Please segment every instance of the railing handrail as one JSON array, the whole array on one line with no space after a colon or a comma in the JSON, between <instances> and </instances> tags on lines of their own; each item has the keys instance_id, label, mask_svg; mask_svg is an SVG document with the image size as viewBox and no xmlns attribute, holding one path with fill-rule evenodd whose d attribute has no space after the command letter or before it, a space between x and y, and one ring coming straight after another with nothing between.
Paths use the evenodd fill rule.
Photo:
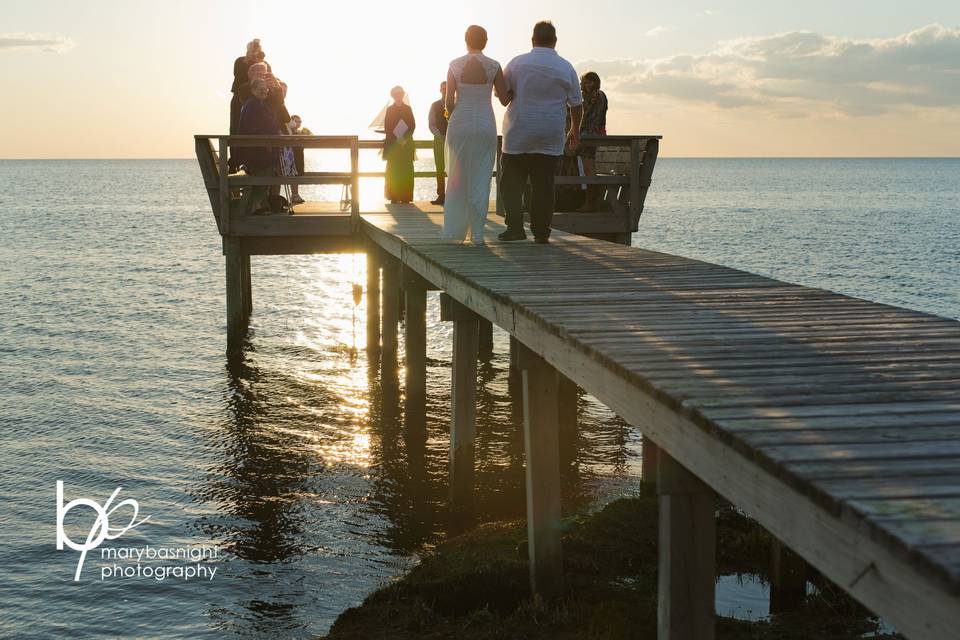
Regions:
<instances>
[{"instance_id":1,"label":"railing handrail","mask_svg":"<svg viewBox=\"0 0 960 640\"><path fill-rule=\"evenodd\" d=\"M210 194L219 201L216 210L224 214L218 218L222 234L230 233L230 195L232 187L295 185L350 185L351 222L356 229L359 225L359 187L361 178L384 178L385 171L361 171L359 157L361 149L380 150L384 145L384 139L361 139L356 135L249 135L195 134L199 156L203 149L216 150L219 156L216 161L216 175L211 170L205 178L210 184L219 183ZM557 185L603 185L625 189L618 198L628 193L626 200L619 200L621 210L624 206L634 224L639 217L658 152L660 135L627 134L607 136L582 136L581 143L586 146L621 147L629 152L631 167L626 176L612 172L587 176L556 176ZM350 170L341 172L307 172L298 176L256 176L228 173L227 159L230 147L281 147L349 150L350 154ZM500 151L502 147L502 136L497 137L497 165L490 178L497 181L497 212L502 210L499 185ZM434 140L412 140L416 149L433 149ZM414 178L434 178L439 175L437 171L415 171ZM646 160L647 152L652 149L651 161ZM617 202L611 204L617 212Z\"/></svg>"},{"instance_id":2,"label":"railing handrail","mask_svg":"<svg viewBox=\"0 0 960 640\"><path fill-rule=\"evenodd\" d=\"M224 140L227 147L239 147L276 146L298 148L349 149L355 140L360 149L375 150L383 149L384 139L363 139L355 135L250 135L196 134L195 139ZM621 135L593 136L581 136L581 143L587 146L616 146L628 147L636 140L662 140L662 135ZM414 146L419 149L431 149L434 143L434 139L414 139Z\"/></svg>"}]
</instances>

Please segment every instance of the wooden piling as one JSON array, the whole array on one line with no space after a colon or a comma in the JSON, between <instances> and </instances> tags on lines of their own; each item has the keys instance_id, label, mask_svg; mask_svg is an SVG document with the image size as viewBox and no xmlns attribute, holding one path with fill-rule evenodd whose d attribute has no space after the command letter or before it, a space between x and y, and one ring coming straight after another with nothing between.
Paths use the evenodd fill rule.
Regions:
<instances>
[{"instance_id":1,"label":"wooden piling","mask_svg":"<svg viewBox=\"0 0 960 640\"><path fill-rule=\"evenodd\" d=\"M382 363L384 367L389 366L396 368L398 347L398 314L400 305L399 296L399 290L400 268L399 261L391 256L385 256L382 266L382 327L381 331L382 343L381 351Z\"/></svg>"},{"instance_id":2,"label":"wooden piling","mask_svg":"<svg viewBox=\"0 0 960 640\"><path fill-rule=\"evenodd\" d=\"M380 262L377 255L379 250L375 247L369 247L366 255L367 269L366 283L367 327L367 350L370 358L379 357L380 343Z\"/></svg>"},{"instance_id":3,"label":"wooden piling","mask_svg":"<svg viewBox=\"0 0 960 640\"><path fill-rule=\"evenodd\" d=\"M522 371L523 387L524 438L526 458L526 503L531 592L544 599L553 599L563 593L563 564L561 544L561 511L558 406L558 378L556 370L536 353L518 343L518 365Z\"/></svg>"},{"instance_id":4,"label":"wooden piling","mask_svg":"<svg viewBox=\"0 0 960 640\"><path fill-rule=\"evenodd\" d=\"M642 438L641 478L645 481L656 482L657 478L657 471L659 455L659 447L645 434Z\"/></svg>"},{"instance_id":5,"label":"wooden piling","mask_svg":"<svg viewBox=\"0 0 960 640\"><path fill-rule=\"evenodd\" d=\"M244 336L246 331L244 293L244 261L239 238L231 236L223 236L223 252L225 259L225 278L227 333L227 345L229 351L235 351L241 348Z\"/></svg>"},{"instance_id":6,"label":"wooden piling","mask_svg":"<svg viewBox=\"0 0 960 640\"><path fill-rule=\"evenodd\" d=\"M441 320L453 322L453 342L450 440L450 455L449 459L451 527L456 530L466 529L472 522L474 515L475 422L476 408L477 364L480 319L476 314L445 294L441 294Z\"/></svg>"},{"instance_id":7,"label":"wooden piling","mask_svg":"<svg viewBox=\"0 0 960 640\"><path fill-rule=\"evenodd\" d=\"M659 455L657 480L659 497L658 640L710 640L714 639L715 589L715 553L716 545L715 498L713 491L661 449Z\"/></svg>"},{"instance_id":8,"label":"wooden piling","mask_svg":"<svg viewBox=\"0 0 960 640\"><path fill-rule=\"evenodd\" d=\"M578 436L578 409L579 387L569 378L558 372L558 414L560 457L562 469L570 466L576 461Z\"/></svg>"},{"instance_id":9,"label":"wooden piling","mask_svg":"<svg viewBox=\"0 0 960 640\"><path fill-rule=\"evenodd\" d=\"M519 370L518 357L520 344L512 334L509 339L509 368L512 369Z\"/></svg>"},{"instance_id":10,"label":"wooden piling","mask_svg":"<svg viewBox=\"0 0 960 640\"><path fill-rule=\"evenodd\" d=\"M493 355L493 326L491 321L478 317L478 357L488 360Z\"/></svg>"},{"instance_id":11,"label":"wooden piling","mask_svg":"<svg viewBox=\"0 0 960 640\"><path fill-rule=\"evenodd\" d=\"M241 264L243 284L243 306L244 324L248 326L250 317L252 313L252 291L251 268L251 259L249 253L241 252Z\"/></svg>"},{"instance_id":12,"label":"wooden piling","mask_svg":"<svg viewBox=\"0 0 960 640\"><path fill-rule=\"evenodd\" d=\"M426 407L426 300L427 284L413 272L405 271L403 281L405 320L404 318L405 338L405 422L408 427L419 427L425 423Z\"/></svg>"},{"instance_id":13,"label":"wooden piling","mask_svg":"<svg viewBox=\"0 0 960 640\"><path fill-rule=\"evenodd\" d=\"M803 559L775 537L771 542L771 560L769 613L781 613L797 609L803 602L806 596L806 585L809 567Z\"/></svg>"}]
</instances>

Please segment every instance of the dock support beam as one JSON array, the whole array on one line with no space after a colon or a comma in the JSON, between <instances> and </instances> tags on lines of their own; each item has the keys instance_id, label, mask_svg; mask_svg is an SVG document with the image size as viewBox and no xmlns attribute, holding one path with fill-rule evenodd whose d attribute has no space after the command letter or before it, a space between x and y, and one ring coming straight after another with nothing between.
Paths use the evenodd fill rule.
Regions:
<instances>
[{"instance_id":1,"label":"dock support beam","mask_svg":"<svg viewBox=\"0 0 960 640\"><path fill-rule=\"evenodd\" d=\"M579 387L571 380L558 372L558 415L560 456L562 468L567 468L574 464L577 458L578 424L578 409Z\"/></svg>"},{"instance_id":2,"label":"dock support beam","mask_svg":"<svg viewBox=\"0 0 960 640\"><path fill-rule=\"evenodd\" d=\"M518 356L521 344L512 334L509 339L509 369L520 370Z\"/></svg>"},{"instance_id":3,"label":"dock support beam","mask_svg":"<svg viewBox=\"0 0 960 640\"><path fill-rule=\"evenodd\" d=\"M223 253L225 257L225 277L227 333L227 347L229 352L237 351L241 349L246 330L245 296L244 265L244 259L239 238L232 236L223 236Z\"/></svg>"},{"instance_id":4,"label":"dock support beam","mask_svg":"<svg viewBox=\"0 0 960 640\"><path fill-rule=\"evenodd\" d=\"M488 360L493 355L493 326L491 321L478 317L478 351L479 357Z\"/></svg>"},{"instance_id":5,"label":"dock support beam","mask_svg":"<svg viewBox=\"0 0 960 640\"><path fill-rule=\"evenodd\" d=\"M405 419L407 428L424 428L426 419L426 301L427 283L418 275L410 271L404 270L403 284L405 319Z\"/></svg>"},{"instance_id":6,"label":"dock support beam","mask_svg":"<svg viewBox=\"0 0 960 640\"><path fill-rule=\"evenodd\" d=\"M370 246L366 255L367 267L366 287L367 321L367 344L368 358L372 362L379 357L380 345L380 264L377 247Z\"/></svg>"},{"instance_id":7,"label":"dock support beam","mask_svg":"<svg viewBox=\"0 0 960 640\"><path fill-rule=\"evenodd\" d=\"M558 375L556 370L540 356L517 341L517 358L523 381L524 440L526 459L526 504L531 590L534 595L546 599L553 599L563 593L563 562L561 544L561 529L562 523L560 483L558 405Z\"/></svg>"},{"instance_id":8,"label":"dock support beam","mask_svg":"<svg viewBox=\"0 0 960 640\"><path fill-rule=\"evenodd\" d=\"M251 268L251 259L248 253L242 252L241 257L244 301L243 308L245 324L248 324L252 311L252 291Z\"/></svg>"},{"instance_id":9,"label":"dock support beam","mask_svg":"<svg viewBox=\"0 0 960 640\"><path fill-rule=\"evenodd\" d=\"M391 367L394 371L397 366L399 307L399 288L400 268L399 261L391 256L386 256L382 266L383 272L382 305L382 368Z\"/></svg>"},{"instance_id":10,"label":"dock support beam","mask_svg":"<svg viewBox=\"0 0 960 640\"><path fill-rule=\"evenodd\" d=\"M446 294L441 294L441 321L453 321L453 345L449 471L450 475L450 494L451 526L452 530L464 530L472 524L474 517L474 489L475 457L477 364L480 317Z\"/></svg>"},{"instance_id":11,"label":"dock support beam","mask_svg":"<svg viewBox=\"0 0 960 640\"><path fill-rule=\"evenodd\" d=\"M644 435L642 438L641 478L644 482L656 482L659 456L659 447L649 437Z\"/></svg>"},{"instance_id":12,"label":"dock support beam","mask_svg":"<svg viewBox=\"0 0 960 640\"><path fill-rule=\"evenodd\" d=\"M661 449L659 453L657 481L659 497L658 628L658 640L714 640L716 527L715 516L715 496L710 488Z\"/></svg>"},{"instance_id":13,"label":"dock support beam","mask_svg":"<svg viewBox=\"0 0 960 640\"><path fill-rule=\"evenodd\" d=\"M770 596L769 607L770 613L781 613L797 609L803 602L806 596L806 585L809 567L803 559L775 537L771 542Z\"/></svg>"}]
</instances>

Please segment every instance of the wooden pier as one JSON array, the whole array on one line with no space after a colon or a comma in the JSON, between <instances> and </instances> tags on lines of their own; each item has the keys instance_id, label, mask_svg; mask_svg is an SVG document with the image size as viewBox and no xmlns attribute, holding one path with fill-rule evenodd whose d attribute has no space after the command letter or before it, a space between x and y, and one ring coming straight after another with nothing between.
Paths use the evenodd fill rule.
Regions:
<instances>
[{"instance_id":1,"label":"wooden pier","mask_svg":"<svg viewBox=\"0 0 960 640\"><path fill-rule=\"evenodd\" d=\"M516 362L523 372L528 531L532 589L545 598L563 592L563 563L560 536L559 460L561 384L578 384L641 431L655 446L660 497L659 636L662 640L713 638L715 566L715 494L736 504L778 538L773 571L783 589L803 587L803 559L912 639L957 638L960 627L960 322L787 283L717 265L558 231L547 245L495 242L499 219L491 215L485 247L440 242L441 213L420 205L379 205L348 210L246 219L231 211L230 189L260 179L226 176L224 150L231 144L264 144L262 139L220 137L218 159L207 137L197 137L198 157L225 247L229 344L240 345L249 313L250 254L334 251L367 252L370 337L382 367L396 361L400 286L406 302L407 389L420 389L426 290L442 290L443 318L455 323L452 381L451 503L468 511L473 462L475 362L480 328L487 321L507 331L518 344ZM610 141L631 148L630 168L617 185L628 212L642 210L643 148L655 137L635 136ZM308 175L297 180L348 180L357 195L358 166L348 175ZM356 158L357 138L315 139L303 145L341 144ZM420 411L417 392L405 410Z\"/></svg>"}]
</instances>

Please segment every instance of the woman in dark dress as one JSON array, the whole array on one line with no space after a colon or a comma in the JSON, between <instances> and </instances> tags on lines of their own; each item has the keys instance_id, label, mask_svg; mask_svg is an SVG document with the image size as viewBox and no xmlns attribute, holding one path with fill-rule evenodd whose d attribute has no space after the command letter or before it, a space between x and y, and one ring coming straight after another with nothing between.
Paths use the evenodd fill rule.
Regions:
<instances>
[{"instance_id":1,"label":"woman in dark dress","mask_svg":"<svg viewBox=\"0 0 960 640\"><path fill-rule=\"evenodd\" d=\"M249 81L248 72L251 65L264 61L265 55L261 47L259 39L254 39L247 44L246 55L235 59L233 73L234 77L231 89L232 95L230 110L230 122L229 133L232 135L236 133L242 107L249 97Z\"/></svg>"},{"instance_id":2,"label":"woman in dark dress","mask_svg":"<svg viewBox=\"0 0 960 640\"><path fill-rule=\"evenodd\" d=\"M386 161L385 198L392 203L409 203L413 201L415 147L413 141L413 133L415 129L415 120L411 107L404 102L405 92L401 87L397 86L390 91L394 102L386 108L384 119L385 138L383 156Z\"/></svg>"},{"instance_id":3,"label":"woman in dark dress","mask_svg":"<svg viewBox=\"0 0 960 640\"><path fill-rule=\"evenodd\" d=\"M581 78L581 90L583 98L583 116L580 129L581 136L606 136L606 119L608 107L607 97L601 89L601 82L597 73L591 71L584 74ZM595 175L596 167L596 147L581 145L576 152L581 158L585 175L590 176ZM592 212L597 210L597 201L603 190L600 185L589 185L586 194L586 202L578 211L585 212Z\"/></svg>"}]
</instances>

